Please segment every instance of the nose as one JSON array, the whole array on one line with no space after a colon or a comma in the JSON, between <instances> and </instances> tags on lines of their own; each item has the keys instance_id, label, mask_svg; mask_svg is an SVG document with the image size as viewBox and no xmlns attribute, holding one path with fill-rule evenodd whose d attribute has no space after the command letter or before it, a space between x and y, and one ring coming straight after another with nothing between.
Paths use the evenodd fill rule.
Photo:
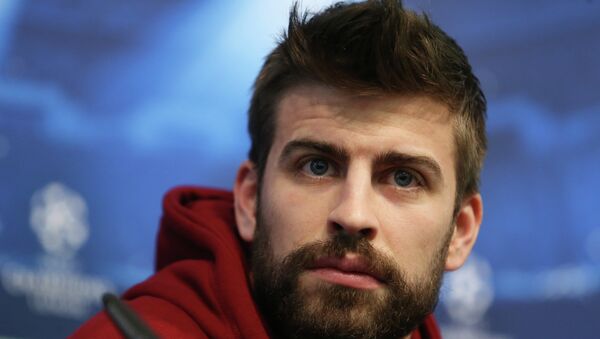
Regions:
<instances>
[{"instance_id":1,"label":"nose","mask_svg":"<svg viewBox=\"0 0 600 339\"><path fill-rule=\"evenodd\" d=\"M343 183L337 196L337 200L328 217L328 230L331 235L341 232L345 232L354 235L359 235L371 240L375 237L379 228L379 224L375 210L375 203L376 195L372 186L370 173L359 173L358 171L353 173L349 171Z\"/></svg>"}]
</instances>

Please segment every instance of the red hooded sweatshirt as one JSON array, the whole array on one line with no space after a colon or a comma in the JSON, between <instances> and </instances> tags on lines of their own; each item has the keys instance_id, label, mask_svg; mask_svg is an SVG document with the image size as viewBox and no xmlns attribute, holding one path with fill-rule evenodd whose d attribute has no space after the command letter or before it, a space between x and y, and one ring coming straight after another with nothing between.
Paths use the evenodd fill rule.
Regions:
<instances>
[{"instance_id":1,"label":"red hooded sweatshirt","mask_svg":"<svg viewBox=\"0 0 600 339\"><path fill-rule=\"evenodd\" d=\"M166 194L163 204L164 212L158 237L156 259L156 273L145 281L129 289L122 297L147 324L162 338L269 338L268 333L251 295L244 256L244 243L238 236L235 224L232 193L225 191L192 187L179 187ZM103 311L84 323L71 338L122 338L119 331ZM432 314L412 334L411 339L436 339L441 337Z\"/></svg>"}]
</instances>

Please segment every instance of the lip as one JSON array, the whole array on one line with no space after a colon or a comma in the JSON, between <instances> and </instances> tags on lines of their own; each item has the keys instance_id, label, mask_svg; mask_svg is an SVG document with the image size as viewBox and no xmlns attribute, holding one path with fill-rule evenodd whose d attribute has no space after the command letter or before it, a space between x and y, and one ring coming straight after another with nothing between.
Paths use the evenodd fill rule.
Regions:
<instances>
[{"instance_id":1,"label":"lip","mask_svg":"<svg viewBox=\"0 0 600 339\"><path fill-rule=\"evenodd\" d=\"M309 268L309 272L320 279L331 283L359 289L373 289L381 287L383 280L380 275L373 271L364 259L358 256L348 255L342 258L334 257L326 257L320 258Z\"/></svg>"}]
</instances>

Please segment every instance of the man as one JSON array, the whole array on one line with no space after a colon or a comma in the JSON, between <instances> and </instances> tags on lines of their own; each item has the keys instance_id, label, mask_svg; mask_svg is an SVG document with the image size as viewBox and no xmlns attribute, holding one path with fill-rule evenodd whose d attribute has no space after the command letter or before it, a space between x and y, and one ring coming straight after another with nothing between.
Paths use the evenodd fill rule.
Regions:
<instances>
[{"instance_id":1,"label":"man","mask_svg":"<svg viewBox=\"0 0 600 339\"><path fill-rule=\"evenodd\" d=\"M482 217L482 200L478 190L478 179L486 148L485 125L485 99L460 47L426 17L403 9L398 1L384 0L335 5L315 15L299 15L294 5L286 35L268 57L257 78L249 113L249 129L252 141L249 160L240 165L232 196L227 192L186 187L174 190L166 196L157 252L157 274L131 289L123 297L156 333L164 337L259 338L440 338L432 313L437 302L443 272L457 269L466 261L477 236ZM74 336L110 337L118 332L103 312L84 325Z\"/></svg>"}]
</instances>

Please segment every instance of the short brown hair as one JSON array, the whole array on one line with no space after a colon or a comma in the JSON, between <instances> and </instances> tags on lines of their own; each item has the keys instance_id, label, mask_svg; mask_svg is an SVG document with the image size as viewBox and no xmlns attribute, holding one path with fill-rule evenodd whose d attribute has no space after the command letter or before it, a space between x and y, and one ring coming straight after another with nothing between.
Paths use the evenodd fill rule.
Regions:
<instances>
[{"instance_id":1,"label":"short brown hair","mask_svg":"<svg viewBox=\"0 0 600 339\"><path fill-rule=\"evenodd\" d=\"M275 133L275 115L278 104L285 91L300 84L315 82L361 95L425 94L446 103L455 116L456 169L457 173L457 205L463 196L479 191L479 176L486 150L485 118L486 102L484 95L463 51L455 41L429 20L428 16L404 9L399 0L374 0L357 3L337 3L314 15L299 14L297 3L291 8L288 28L273 51L268 56L256 80L249 110L249 131L252 143L248 158L256 164L260 178L263 173Z\"/></svg>"}]
</instances>

